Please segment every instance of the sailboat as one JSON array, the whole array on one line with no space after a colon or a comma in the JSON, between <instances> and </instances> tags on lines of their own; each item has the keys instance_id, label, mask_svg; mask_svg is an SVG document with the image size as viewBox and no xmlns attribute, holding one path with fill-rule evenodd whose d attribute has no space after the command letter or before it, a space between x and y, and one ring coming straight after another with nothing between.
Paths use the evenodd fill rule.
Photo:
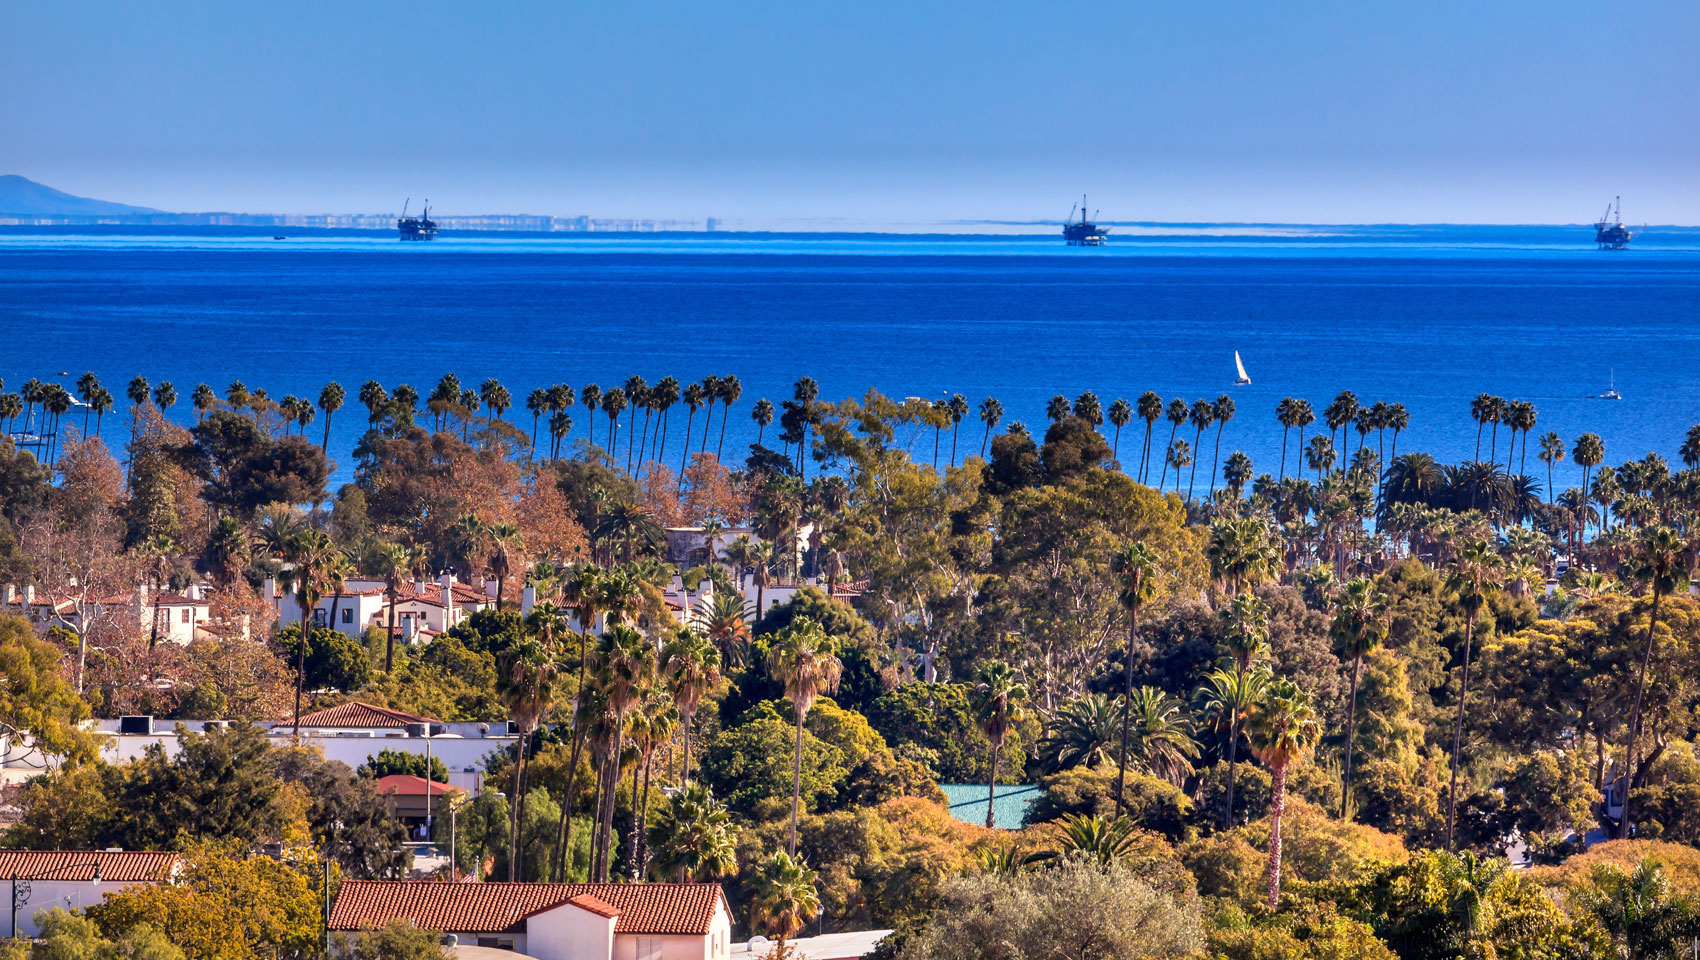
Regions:
<instances>
[{"instance_id":1,"label":"sailboat","mask_svg":"<svg viewBox=\"0 0 1700 960\"><path fill-rule=\"evenodd\" d=\"M1247 373L1237 349L1234 353L1235 364L1239 378L1235 381L1236 385L1249 385L1251 381Z\"/></svg>"},{"instance_id":2,"label":"sailboat","mask_svg":"<svg viewBox=\"0 0 1700 960\"><path fill-rule=\"evenodd\" d=\"M1615 388L1615 370L1611 371L1610 384L1607 391L1599 396L1600 399L1617 400L1621 400L1622 396Z\"/></svg>"}]
</instances>

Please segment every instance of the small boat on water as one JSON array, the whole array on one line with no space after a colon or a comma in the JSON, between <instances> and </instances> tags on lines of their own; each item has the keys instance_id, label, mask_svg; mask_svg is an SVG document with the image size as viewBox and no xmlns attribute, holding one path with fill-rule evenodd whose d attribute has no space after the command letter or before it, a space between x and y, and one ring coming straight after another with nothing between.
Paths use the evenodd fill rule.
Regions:
<instances>
[{"instance_id":1,"label":"small boat on water","mask_svg":"<svg viewBox=\"0 0 1700 960\"><path fill-rule=\"evenodd\" d=\"M1251 384L1251 380L1248 375L1240 356L1239 352L1235 349L1234 354L1235 364L1238 376L1235 385L1247 385Z\"/></svg>"},{"instance_id":2,"label":"small boat on water","mask_svg":"<svg viewBox=\"0 0 1700 960\"><path fill-rule=\"evenodd\" d=\"M1600 399L1615 400L1619 400L1623 399L1621 394L1615 388L1615 372L1613 369L1609 383L1608 390L1597 397Z\"/></svg>"}]
</instances>

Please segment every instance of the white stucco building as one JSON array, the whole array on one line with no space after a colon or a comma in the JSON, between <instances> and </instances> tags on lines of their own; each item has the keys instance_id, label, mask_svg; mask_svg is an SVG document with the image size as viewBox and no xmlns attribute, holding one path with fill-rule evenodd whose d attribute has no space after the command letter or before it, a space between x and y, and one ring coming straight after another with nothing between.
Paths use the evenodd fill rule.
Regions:
<instances>
[{"instance_id":1,"label":"white stucco building","mask_svg":"<svg viewBox=\"0 0 1700 960\"><path fill-rule=\"evenodd\" d=\"M53 908L76 909L100 903L105 895L138 884L152 884L169 880L181 866L180 854L169 852L123 851L62 851L0 850L0 884L12 898L0 914L1 937L32 937L38 934L38 914ZM12 904L16 904L16 929L13 925Z\"/></svg>"}]
</instances>

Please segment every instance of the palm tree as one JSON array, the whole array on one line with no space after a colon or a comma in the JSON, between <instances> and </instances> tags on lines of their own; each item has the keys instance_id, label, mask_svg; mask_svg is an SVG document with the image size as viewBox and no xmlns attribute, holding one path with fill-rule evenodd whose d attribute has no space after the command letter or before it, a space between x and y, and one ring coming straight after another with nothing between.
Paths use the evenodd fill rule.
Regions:
<instances>
[{"instance_id":1,"label":"palm tree","mask_svg":"<svg viewBox=\"0 0 1700 960\"><path fill-rule=\"evenodd\" d=\"M401 586L412 570L419 566L422 552L419 548L392 542L380 548L378 555L381 564L380 569L385 579L388 608L388 624L386 635L384 671L387 675L393 672L393 657L395 637L395 610Z\"/></svg>"},{"instance_id":2,"label":"palm tree","mask_svg":"<svg viewBox=\"0 0 1700 960\"><path fill-rule=\"evenodd\" d=\"M600 819L601 841L596 861L596 882L608 882L616 791L624 745L624 735L627 714L655 674L657 656L654 646L636 630L624 625L614 625L604 632L598 646L598 686L605 697L613 723L614 737L603 780Z\"/></svg>"},{"instance_id":3,"label":"palm tree","mask_svg":"<svg viewBox=\"0 0 1700 960\"><path fill-rule=\"evenodd\" d=\"M127 388L127 396L132 404L132 438L134 438L141 409L149 400L149 382L146 377L138 375L131 380ZM25 401L32 401L34 393L39 391L39 383L32 392L30 383L26 383L24 397Z\"/></svg>"},{"instance_id":4,"label":"palm tree","mask_svg":"<svg viewBox=\"0 0 1700 960\"><path fill-rule=\"evenodd\" d=\"M594 533L597 541L620 546L622 562L629 563L633 561L636 549L653 550L665 542L664 532L653 514L644 505L622 500L609 506L598 522Z\"/></svg>"},{"instance_id":5,"label":"palm tree","mask_svg":"<svg viewBox=\"0 0 1700 960\"><path fill-rule=\"evenodd\" d=\"M688 783L671 795L657 815L657 821L649 830L649 842L655 852L650 864L651 873L659 879L703 883L729 876L736 871L736 850L729 812L715 799L708 785Z\"/></svg>"},{"instance_id":6,"label":"palm tree","mask_svg":"<svg viewBox=\"0 0 1700 960\"><path fill-rule=\"evenodd\" d=\"M757 445L761 446L765 433L765 428L773 422L775 415L775 411L771 402L765 398L760 398L752 407L751 415L752 419L758 426L758 438Z\"/></svg>"},{"instance_id":7,"label":"palm tree","mask_svg":"<svg viewBox=\"0 0 1700 960\"><path fill-rule=\"evenodd\" d=\"M587 429L589 433L589 442L594 445L594 427L595 415L599 411L602 397L602 390L596 383L585 384L578 394L580 403L585 407L590 418Z\"/></svg>"},{"instance_id":8,"label":"palm tree","mask_svg":"<svg viewBox=\"0 0 1700 960\"><path fill-rule=\"evenodd\" d=\"M1146 424L1138 478L1141 483L1146 483L1148 475L1148 462L1151 451L1152 432L1155 422L1163 416L1164 409L1161 396L1153 391L1144 391L1136 402L1136 413Z\"/></svg>"},{"instance_id":9,"label":"palm tree","mask_svg":"<svg viewBox=\"0 0 1700 960\"><path fill-rule=\"evenodd\" d=\"M1244 486L1253 477L1253 463L1247 455L1239 450L1229 455L1223 466L1223 480L1237 501L1242 495Z\"/></svg>"},{"instance_id":10,"label":"palm tree","mask_svg":"<svg viewBox=\"0 0 1700 960\"><path fill-rule=\"evenodd\" d=\"M716 455L717 460L723 458L724 435L729 414L730 406L741 398L742 389L740 379L735 375L727 375L720 378L715 397L722 405L723 411Z\"/></svg>"},{"instance_id":11,"label":"palm tree","mask_svg":"<svg viewBox=\"0 0 1700 960\"><path fill-rule=\"evenodd\" d=\"M497 693L518 728L517 752L510 808L509 881L519 881L522 877L522 848L520 844L520 832L524 792L524 779L533 734L552 702L558 673L558 663L542 643L527 638L505 652L499 665Z\"/></svg>"},{"instance_id":12,"label":"palm tree","mask_svg":"<svg viewBox=\"0 0 1700 960\"><path fill-rule=\"evenodd\" d=\"M972 695L975 712L992 748L991 766L988 782L988 805L986 825L989 829L995 827L995 789L1001 750L1010 728L1024 720L1029 697L1027 688L1017 681L1013 672L1008 665L1000 661L989 661L981 666L977 684Z\"/></svg>"},{"instance_id":13,"label":"palm tree","mask_svg":"<svg viewBox=\"0 0 1700 960\"><path fill-rule=\"evenodd\" d=\"M340 555L327 535L319 531L303 528L282 545L292 565L282 571L280 578L285 590L293 592L300 612L300 634L297 652L297 674L294 715L294 737L299 740L306 652L310 639L314 611L326 587L330 567Z\"/></svg>"},{"instance_id":14,"label":"palm tree","mask_svg":"<svg viewBox=\"0 0 1700 960\"><path fill-rule=\"evenodd\" d=\"M88 434L88 424L92 399L101 386L98 377L91 371L87 371L79 377L76 384L77 396L83 403L85 407L85 419L83 430L85 438Z\"/></svg>"},{"instance_id":15,"label":"palm tree","mask_svg":"<svg viewBox=\"0 0 1700 960\"><path fill-rule=\"evenodd\" d=\"M690 780L691 746L691 725L698 705L720 682L721 656L714 642L704 633L688 627L679 629L661 651L660 668L683 721L683 759L681 779L688 787Z\"/></svg>"},{"instance_id":16,"label":"palm tree","mask_svg":"<svg viewBox=\"0 0 1700 960\"><path fill-rule=\"evenodd\" d=\"M1114 437L1112 445L1112 458L1119 460L1119 436L1121 429L1129 424L1133 417L1133 406L1123 398L1117 398L1110 406L1108 412L1108 418L1114 428Z\"/></svg>"},{"instance_id":17,"label":"palm tree","mask_svg":"<svg viewBox=\"0 0 1700 960\"><path fill-rule=\"evenodd\" d=\"M178 395L173 385L168 381L162 381L155 388L153 394L155 402L162 413L174 407L178 399Z\"/></svg>"},{"instance_id":18,"label":"palm tree","mask_svg":"<svg viewBox=\"0 0 1700 960\"><path fill-rule=\"evenodd\" d=\"M1471 417L1478 424L1478 432L1476 440L1475 452L1472 459L1479 460L1479 447L1483 429L1492 416L1497 398L1485 392L1476 394L1470 404Z\"/></svg>"},{"instance_id":19,"label":"palm tree","mask_svg":"<svg viewBox=\"0 0 1700 960\"><path fill-rule=\"evenodd\" d=\"M1165 449L1171 453L1174 451L1175 435L1179 427L1187 421L1189 414L1189 409L1184 400L1177 398L1170 402L1164 415L1171 424L1171 437ZM1165 456L1164 469L1160 474L1158 490L1162 489L1168 468L1171 464L1172 456Z\"/></svg>"},{"instance_id":20,"label":"palm tree","mask_svg":"<svg viewBox=\"0 0 1700 960\"><path fill-rule=\"evenodd\" d=\"M1331 439L1338 432L1342 439L1336 445L1344 450L1348 445L1349 437L1345 432L1346 428L1355 422L1361 406L1355 394L1348 389L1338 394L1324 409L1324 422L1329 427Z\"/></svg>"},{"instance_id":21,"label":"palm tree","mask_svg":"<svg viewBox=\"0 0 1700 960\"><path fill-rule=\"evenodd\" d=\"M1229 715L1228 742L1228 778L1225 800L1225 828L1231 828L1236 769L1238 738L1252 703L1240 704L1239 697L1248 691L1262 689L1262 681L1251 679L1252 674L1261 672L1270 654L1269 607L1252 593L1236 595L1224 615L1224 637L1227 655L1227 668L1234 682L1220 691L1235 695L1236 710Z\"/></svg>"},{"instance_id":22,"label":"palm tree","mask_svg":"<svg viewBox=\"0 0 1700 960\"><path fill-rule=\"evenodd\" d=\"M785 947L786 941L796 936L819 912L820 902L816 887L816 873L793 854L777 852L757 868L754 893L750 906L752 921L763 928L777 943L774 955L791 956Z\"/></svg>"},{"instance_id":23,"label":"palm tree","mask_svg":"<svg viewBox=\"0 0 1700 960\"><path fill-rule=\"evenodd\" d=\"M1125 704L1117 703L1102 693L1090 693L1068 701L1050 716L1047 735L1038 743L1038 757L1047 770L1056 772L1080 766L1094 767L1109 760L1111 748L1117 743L1119 729L1126 714ZM1120 737L1125 744L1125 733Z\"/></svg>"},{"instance_id":24,"label":"palm tree","mask_svg":"<svg viewBox=\"0 0 1700 960\"><path fill-rule=\"evenodd\" d=\"M665 442L671 407L680 400L681 392L680 384L676 377L669 375L660 379L650 391L650 404L659 416L655 437L653 452L649 459L655 462L661 462L665 455Z\"/></svg>"},{"instance_id":25,"label":"palm tree","mask_svg":"<svg viewBox=\"0 0 1700 960\"><path fill-rule=\"evenodd\" d=\"M684 439L684 453L681 462L680 477L683 482L683 474L689 462L692 427L696 413L707 403L712 404L713 398L701 383L694 382L683 387L682 398L689 411Z\"/></svg>"},{"instance_id":26,"label":"palm tree","mask_svg":"<svg viewBox=\"0 0 1700 960\"><path fill-rule=\"evenodd\" d=\"M773 543L769 542L753 543L749 549L748 557L751 567L753 582L757 589L757 597L753 613L755 621L759 621L765 611L765 588L771 582L772 568L776 553Z\"/></svg>"},{"instance_id":27,"label":"palm tree","mask_svg":"<svg viewBox=\"0 0 1700 960\"><path fill-rule=\"evenodd\" d=\"M1451 776L1448 794L1447 849L1453 851L1457 782L1459 770L1462 728L1470 680L1470 663L1475 622L1490 596L1497 591L1497 578L1502 568L1502 561L1493 546L1482 538L1473 538L1461 546L1449 567L1448 588L1456 596L1459 609L1465 618L1465 639L1460 690L1457 706L1451 760Z\"/></svg>"},{"instance_id":28,"label":"palm tree","mask_svg":"<svg viewBox=\"0 0 1700 960\"><path fill-rule=\"evenodd\" d=\"M772 678L782 684L787 697L793 704L796 729L792 810L788 852L795 856L797 841L797 826L800 801L803 723L818 696L837 690L843 665L834 654L836 643L811 617L799 616L775 637L768 658L768 667Z\"/></svg>"},{"instance_id":29,"label":"palm tree","mask_svg":"<svg viewBox=\"0 0 1700 960\"><path fill-rule=\"evenodd\" d=\"M1297 401L1290 397L1285 397L1276 404L1275 415L1277 422L1283 427L1283 446L1280 469L1277 479L1284 479L1284 471L1289 432L1294 424L1294 419Z\"/></svg>"},{"instance_id":30,"label":"palm tree","mask_svg":"<svg viewBox=\"0 0 1700 960\"><path fill-rule=\"evenodd\" d=\"M1294 401L1292 412L1292 423L1298 430L1298 444L1301 449L1304 445L1304 431L1315 422L1316 417L1311 404L1307 399L1299 398Z\"/></svg>"},{"instance_id":31,"label":"palm tree","mask_svg":"<svg viewBox=\"0 0 1700 960\"><path fill-rule=\"evenodd\" d=\"M1195 439L1193 443L1193 449L1201 451L1201 442L1202 430L1214 423L1215 407L1211 401L1200 399L1194 402L1190 411L1190 421L1195 427ZM1196 461L1195 459L1189 477L1187 500L1192 500L1196 470Z\"/></svg>"},{"instance_id":32,"label":"palm tree","mask_svg":"<svg viewBox=\"0 0 1700 960\"><path fill-rule=\"evenodd\" d=\"M105 413L110 412L114 406L114 397L106 388L100 387L95 390L90 403L95 415L95 430L97 437L101 432L101 426ZM16 410L11 416L16 416ZM9 395L15 399L16 395Z\"/></svg>"},{"instance_id":33,"label":"palm tree","mask_svg":"<svg viewBox=\"0 0 1700 960\"><path fill-rule=\"evenodd\" d=\"M1169 467L1174 467L1177 476L1175 489L1178 495L1180 472L1194 462L1192 451L1184 439L1178 439L1171 442L1165 457L1165 470Z\"/></svg>"},{"instance_id":34,"label":"palm tree","mask_svg":"<svg viewBox=\"0 0 1700 960\"><path fill-rule=\"evenodd\" d=\"M1229 765L1224 814L1224 829L1232 829L1233 792L1238 740L1246 719L1261 700L1264 688L1273 677L1267 670L1258 665L1242 670L1236 668L1218 668L1209 673L1199 691L1202 713L1211 720L1212 727L1226 738L1226 753Z\"/></svg>"},{"instance_id":35,"label":"palm tree","mask_svg":"<svg viewBox=\"0 0 1700 960\"><path fill-rule=\"evenodd\" d=\"M956 463L956 458L959 426L970 410L967 400L961 393L951 395L947 403L947 410L952 427L952 440L950 466L954 467Z\"/></svg>"},{"instance_id":36,"label":"palm tree","mask_svg":"<svg viewBox=\"0 0 1700 960\"><path fill-rule=\"evenodd\" d=\"M1563 460L1565 455L1565 446L1559 435L1555 432L1548 432L1541 438L1538 460L1546 465L1548 474L1548 483L1549 503L1553 501L1554 494L1552 478L1552 469L1554 464Z\"/></svg>"},{"instance_id":37,"label":"palm tree","mask_svg":"<svg viewBox=\"0 0 1700 960\"><path fill-rule=\"evenodd\" d=\"M1410 416L1408 411L1403 403L1395 402L1389 405L1386 424L1393 432L1390 453L1393 458L1397 457L1397 443L1400 432L1409 427Z\"/></svg>"},{"instance_id":38,"label":"palm tree","mask_svg":"<svg viewBox=\"0 0 1700 960\"><path fill-rule=\"evenodd\" d=\"M1085 857L1105 867L1136 855L1139 847L1139 834L1134 820L1118 815L1114 819L1082 814L1068 814L1051 824L1056 850L1034 855L1035 861L1060 857Z\"/></svg>"},{"instance_id":39,"label":"palm tree","mask_svg":"<svg viewBox=\"0 0 1700 960\"><path fill-rule=\"evenodd\" d=\"M1359 576L1346 584L1337 602L1337 611L1331 626L1331 634L1341 654L1351 661L1349 705L1345 736L1345 754L1342 784L1341 819L1349 817L1352 761L1356 735L1355 712L1362 659L1380 646L1386 636L1388 608L1386 598L1376 588L1374 581Z\"/></svg>"},{"instance_id":40,"label":"palm tree","mask_svg":"<svg viewBox=\"0 0 1700 960\"><path fill-rule=\"evenodd\" d=\"M1056 424L1071 415L1072 411L1071 405L1065 396L1059 394L1051 397L1046 406L1046 417L1052 424Z\"/></svg>"},{"instance_id":41,"label":"palm tree","mask_svg":"<svg viewBox=\"0 0 1700 960\"><path fill-rule=\"evenodd\" d=\"M1528 401L1516 401L1511 405L1510 422L1513 429L1513 446L1515 446L1516 431L1523 433L1523 445L1522 458L1518 468L1518 473L1526 473L1527 448L1528 436L1537 423L1538 414L1535 405ZM1509 455L1507 465L1510 470Z\"/></svg>"},{"instance_id":42,"label":"palm tree","mask_svg":"<svg viewBox=\"0 0 1700 960\"><path fill-rule=\"evenodd\" d=\"M1332 471L1336 458L1336 454L1332 437L1318 434L1312 438L1305 452L1306 464L1316 472L1318 484L1322 482L1324 474Z\"/></svg>"},{"instance_id":43,"label":"palm tree","mask_svg":"<svg viewBox=\"0 0 1700 960\"><path fill-rule=\"evenodd\" d=\"M488 564L497 581L496 609L500 610L505 590L505 584L513 569L513 565L523 545L523 537L519 528L513 523L501 522L489 527L484 541L489 549Z\"/></svg>"},{"instance_id":44,"label":"palm tree","mask_svg":"<svg viewBox=\"0 0 1700 960\"><path fill-rule=\"evenodd\" d=\"M1124 810L1124 791L1130 719L1129 705L1133 695L1134 661L1139 641L1139 616L1157 594L1159 564L1157 554L1143 541L1135 541L1126 545L1111 557L1111 571L1118 581L1118 601L1127 613L1129 622L1128 642L1125 655L1121 739L1118 755L1117 816Z\"/></svg>"},{"instance_id":45,"label":"palm tree","mask_svg":"<svg viewBox=\"0 0 1700 960\"><path fill-rule=\"evenodd\" d=\"M1210 526L1206 555L1210 562L1214 579L1225 587L1231 596L1238 596L1244 590L1272 578L1280 559L1280 552L1266 520L1260 516L1244 517L1226 517L1213 521Z\"/></svg>"},{"instance_id":46,"label":"palm tree","mask_svg":"<svg viewBox=\"0 0 1700 960\"><path fill-rule=\"evenodd\" d=\"M1605 450L1601 437L1592 433L1585 433L1576 442L1571 455L1573 462L1584 469L1582 487L1585 491L1591 489L1589 474L1591 469L1603 462Z\"/></svg>"},{"instance_id":47,"label":"palm tree","mask_svg":"<svg viewBox=\"0 0 1700 960\"><path fill-rule=\"evenodd\" d=\"M1617 839L1627 839L1630 820L1630 801L1636 775L1637 747L1647 675L1654 646L1661 597L1668 594L1687 593L1693 561L1691 545L1677 531L1662 525L1646 528L1635 549L1632 568L1637 579L1644 580L1651 590L1651 601L1647 637L1638 671L1634 699L1629 721L1625 760L1623 812L1617 824Z\"/></svg>"},{"instance_id":48,"label":"palm tree","mask_svg":"<svg viewBox=\"0 0 1700 960\"><path fill-rule=\"evenodd\" d=\"M321 451L328 451L328 440L331 427L332 416L344 405L346 394L344 389L337 381L332 381L323 388L318 398L318 407L324 414L324 433L321 445Z\"/></svg>"},{"instance_id":49,"label":"palm tree","mask_svg":"<svg viewBox=\"0 0 1700 960\"><path fill-rule=\"evenodd\" d=\"M1234 418L1236 411L1235 401L1227 394L1221 394L1214 403L1212 419L1218 428L1213 449L1211 481L1210 493L1213 497L1215 491L1217 466L1220 462L1220 443L1223 427Z\"/></svg>"},{"instance_id":50,"label":"palm tree","mask_svg":"<svg viewBox=\"0 0 1700 960\"><path fill-rule=\"evenodd\" d=\"M750 628L753 606L739 593L728 590L717 590L701 601L692 618L693 625L702 631L718 648L720 658L730 669L740 669L744 666L751 637Z\"/></svg>"},{"instance_id":51,"label":"palm tree","mask_svg":"<svg viewBox=\"0 0 1700 960\"><path fill-rule=\"evenodd\" d=\"M1162 690L1151 686L1143 686L1132 692L1125 713L1133 718L1130 726L1124 724L1124 745L1140 766L1154 776L1179 786L1193 773L1192 761L1198 757L1199 750L1191 735L1191 723L1185 718L1182 705Z\"/></svg>"},{"instance_id":52,"label":"palm tree","mask_svg":"<svg viewBox=\"0 0 1700 960\"><path fill-rule=\"evenodd\" d=\"M1000 401L994 397L986 397L979 406L979 418L985 427L982 444L981 457L985 457L990 434L1001 422L1004 415L1004 410Z\"/></svg>"},{"instance_id":53,"label":"palm tree","mask_svg":"<svg viewBox=\"0 0 1700 960\"><path fill-rule=\"evenodd\" d=\"M1278 906L1282 849L1281 824L1284 811L1287 773L1290 766L1307 758L1313 751L1321 735L1321 726L1310 696L1289 680L1276 678L1266 687L1263 699L1248 721L1247 730L1249 743L1253 752L1270 770L1273 779L1270 813L1269 863L1267 884L1269 908L1273 909Z\"/></svg>"}]
</instances>

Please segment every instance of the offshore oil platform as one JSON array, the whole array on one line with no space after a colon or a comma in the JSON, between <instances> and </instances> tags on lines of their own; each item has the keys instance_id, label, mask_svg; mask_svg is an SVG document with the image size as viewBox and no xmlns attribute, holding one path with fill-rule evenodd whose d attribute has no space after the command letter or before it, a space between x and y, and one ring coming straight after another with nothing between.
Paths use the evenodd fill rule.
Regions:
<instances>
[{"instance_id":1,"label":"offshore oil platform","mask_svg":"<svg viewBox=\"0 0 1700 960\"><path fill-rule=\"evenodd\" d=\"M397 222L401 241L425 241L434 240L437 235L437 224L429 218L429 201L427 200L420 216L411 218L406 215L407 207L410 202L410 198L405 201L401 216Z\"/></svg>"},{"instance_id":2,"label":"offshore oil platform","mask_svg":"<svg viewBox=\"0 0 1700 960\"><path fill-rule=\"evenodd\" d=\"M1628 247L1634 235L1621 223L1621 197L1616 197L1612 205L1608 206L1600 221L1595 223L1597 247L1602 250L1622 250Z\"/></svg>"},{"instance_id":3,"label":"offshore oil platform","mask_svg":"<svg viewBox=\"0 0 1700 960\"><path fill-rule=\"evenodd\" d=\"M1074 221L1075 208L1071 208L1070 214L1061 231L1068 245L1077 246L1099 246L1105 243L1108 228L1101 228L1088 218L1088 210L1085 194L1078 205L1080 220Z\"/></svg>"}]
</instances>

